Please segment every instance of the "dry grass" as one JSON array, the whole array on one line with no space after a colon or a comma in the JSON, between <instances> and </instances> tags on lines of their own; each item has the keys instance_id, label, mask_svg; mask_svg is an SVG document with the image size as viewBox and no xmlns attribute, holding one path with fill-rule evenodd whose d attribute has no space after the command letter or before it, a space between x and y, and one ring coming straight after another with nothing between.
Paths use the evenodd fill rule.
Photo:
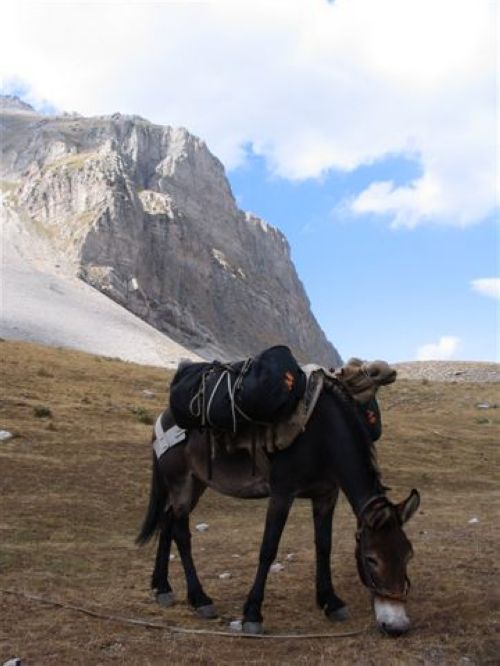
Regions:
<instances>
[{"instance_id":1,"label":"dry grass","mask_svg":"<svg viewBox=\"0 0 500 666\"><path fill-rule=\"evenodd\" d=\"M423 507L407 528L417 554L411 569L413 588L408 608L415 625L408 637L387 639L375 631L369 599L357 578L353 554L354 517L342 500L334 526L334 568L337 591L349 604L352 620L333 627L314 606L312 530L308 503L296 502L279 552L286 569L270 576L264 612L268 632L329 632L367 627L367 631L357 637L315 640L252 641L248 639L188 636L107 621L1 594L0 661L19 655L25 666L49 664L320 664L497 664L499 619L497 590L498 494L496 442L499 433L500 409L478 410L477 402L499 403L498 388L490 384L440 384L402 381L384 392L382 403L385 431L378 449L385 482L393 488L392 496L399 499L415 485L422 493ZM1 444L0 557L1 587L117 614L173 623L182 627L207 628L207 624L194 616L184 602L185 589L178 558L171 563L171 577L180 603L168 611L153 603L148 588L154 556L154 544L138 550L133 541L147 503L150 469L150 429L143 414L156 415L166 404L169 372L74 352L21 343L1 342L2 374L0 412L0 427L16 434L15 438ZM239 617L243 600L253 577L266 503L234 500L208 492L193 516L193 522L209 522L209 531L193 534L193 547L202 581L217 605L223 619L208 624L209 628L224 629L229 620ZM232 578L220 581L218 574L230 571ZM291 563L284 560L290 551L296 555ZM145 388L156 393L149 400Z\"/></svg>"}]
</instances>

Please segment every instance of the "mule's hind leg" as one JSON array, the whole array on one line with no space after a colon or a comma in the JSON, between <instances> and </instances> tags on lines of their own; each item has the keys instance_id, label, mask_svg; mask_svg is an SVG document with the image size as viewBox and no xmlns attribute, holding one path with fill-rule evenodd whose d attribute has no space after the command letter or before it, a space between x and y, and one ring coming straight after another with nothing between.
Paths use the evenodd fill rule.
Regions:
<instances>
[{"instance_id":1,"label":"mule's hind leg","mask_svg":"<svg viewBox=\"0 0 500 666\"><path fill-rule=\"evenodd\" d=\"M171 508L161 517L161 525L154 570L152 575L151 586L155 592L158 603L167 607L172 606L175 602L174 594L168 580L168 570L172 537L172 510Z\"/></svg>"},{"instance_id":2,"label":"mule's hind leg","mask_svg":"<svg viewBox=\"0 0 500 666\"><path fill-rule=\"evenodd\" d=\"M189 517L186 515L174 519L173 524L173 537L177 546L180 555L186 578L188 599L191 605L201 617L208 619L217 618L217 613L214 605L211 599L204 591L196 571L192 556L191 545L191 535L189 525Z\"/></svg>"},{"instance_id":3,"label":"mule's hind leg","mask_svg":"<svg viewBox=\"0 0 500 666\"><path fill-rule=\"evenodd\" d=\"M331 571L332 525L334 510L338 495L338 490L334 496L316 498L312 500L314 522L316 557L316 598L318 606L324 610L326 616L332 620L344 620L348 618L348 614L344 601L335 594L332 582Z\"/></svg>"}]
</instances>

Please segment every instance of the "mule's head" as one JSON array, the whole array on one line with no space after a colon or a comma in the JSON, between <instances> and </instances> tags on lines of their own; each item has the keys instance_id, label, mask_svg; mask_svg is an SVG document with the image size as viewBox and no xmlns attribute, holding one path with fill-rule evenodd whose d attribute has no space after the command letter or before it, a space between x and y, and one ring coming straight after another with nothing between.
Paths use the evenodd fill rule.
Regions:
<instances>
[{"instance_id":1,"label":"mule's head","mask_svg":"<svg viewBox=\"0 0 500 666\"><path fill-rule=\"evenodd\" d=\"M395 636L405 633L410 629L410 621L406 613L405 606L410 587L410 583L407 573L407 565L413 554L412 546L405 534L402 527L416 511L420 503L420 495L413 489L408 498L399 504L392 504L384 497L374 498L361 512L356 538L356 559L361 580L372 592L377 625L383 632Z\"/></svg>"}]
</instances>

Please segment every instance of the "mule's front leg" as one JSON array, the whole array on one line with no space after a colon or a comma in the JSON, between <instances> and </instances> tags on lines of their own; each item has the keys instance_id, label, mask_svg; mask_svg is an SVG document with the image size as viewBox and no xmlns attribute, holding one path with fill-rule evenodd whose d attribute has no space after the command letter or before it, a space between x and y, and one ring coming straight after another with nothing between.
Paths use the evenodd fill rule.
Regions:
<instances>
[{"instance_id":1,"label":"mule's front leg","mask_svg":"<svg viewBox=\"0 0 500 666\"><path fill-rule=\"evenodd\" d=\"M244 606L243 631L249 633L259 633L263 632L261 608L263 602L265 586L270 566L276 557L280 539L286 522L293 499L289 497L271 496L267 510L265 528L259 556L259 563L254 583Z\"/></svg>"},{"instance_id":2,"label":"mule's front leg","mask_svg":"<svg viewBox=\"0 0 500 666\"><path fill-rule=\"evenodd\" d=\"M314 523L316 556L316 598L318 606L324 610L326 616L332 620L346 620L348 615L345 603L334 592L331 575L331 563L332 531L333 514L338 496L338 490L333 497L312 499Z\"/></svg>"}]
</instances>

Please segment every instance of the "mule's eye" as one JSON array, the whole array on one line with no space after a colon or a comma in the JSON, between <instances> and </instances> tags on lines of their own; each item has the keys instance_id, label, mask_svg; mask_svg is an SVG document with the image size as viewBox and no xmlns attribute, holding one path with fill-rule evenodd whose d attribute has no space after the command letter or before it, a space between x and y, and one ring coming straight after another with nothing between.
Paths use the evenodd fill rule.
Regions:
<instances>
[{"instance_id":1,"label":"mule's eye","mask_svg":"<svg viewBox=\"0 0 500 666\"><path fill-rule=\"evenodd\" d=\"M378 561L375 557L371 556L367 556L366 559L367 563L371 566L373 567L377 567L378 565Z\"/></svg>"}]
</instances>

